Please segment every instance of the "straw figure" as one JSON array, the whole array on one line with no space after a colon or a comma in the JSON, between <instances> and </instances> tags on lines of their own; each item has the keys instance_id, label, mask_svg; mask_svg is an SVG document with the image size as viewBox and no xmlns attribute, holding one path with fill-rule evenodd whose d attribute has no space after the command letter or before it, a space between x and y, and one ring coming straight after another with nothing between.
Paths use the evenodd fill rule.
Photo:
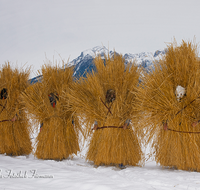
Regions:
<instances>
[{"instance_id":1,"label":"straw figure","mask_svg":"<svg viewBox=\"0 0 200 190\"><path fill-rule=\"evenodd\" d=\"M51 66L49 60L49 64L43 65L40 73L43 77L41 82L36 85L31 86L23 95L23 100L29 113L32 114L32 118L40 125L40 131L37 137L36 141L36 145L35 156L40 159L50 159L59 161L68 158L70 155L75 154L79 151L79 132L81 128L77 117L73 117L73 113L71 107L71 105L68 100L62 98L62 93L67 90L73 83L73 70L70 68L65 68L64 63L62 70L57 66Z\"/></svg>"},{"instance_id":2,"label":"straw figure","mask_svg":"<svg viewBox=\"0 0 200 190\"><path fill-rule=\"evenodd\" d=\"M137 123L137 113L133 111L131 104L135 97L131 92L135 92L135 89L139 81L139 72L137 72L137 67L133 64L132 66L130 63L125 66L125 59L120 55L115 54L111 57L105 55L105 62L98 55L94 60L96 72L88 73L86 78L82 78L74 84L69 94L70 100L76 108L76 111L85 123L85 130L90 140L88 146L88 150L86 154L86 160L93 161L96 166L103 165L113 165L123 168L127 165L139 165L142 158L142 153L140 145L140 141L134 128L134 124Z\"/></svg>"},{"instance_id":3,"label":"straw figure","mask_svg":"<svg viewBox=\"0 0 200 190\"><path fill-rule=\"evenodd\" d=\"M182 43L179 47L176 42L169 45L166 54L156 63L154 65L152 72L145 74L140 88L137 93L137 102L143 112L143 119L140 120L140 124L145 127L147 143L151 143L152 147L152 151L151 154L155 154L155 161L164 167L179 169L184 170L200 171L200 122L199 124L200 115L200 62L198 58L197 47L196 45L189 42L182 41Z\"/></svg>"},{"instance_id":4,"label":"straw figure","mask_svg":"<svg viewBox=\"0 0 200 190\"><path fill-rule=\"evenodd\" d=\"M28 86L29 68L25 71L20 71L16 68L12 70L10 63L6 62L2 67L0 73L0 153L12 156L27 155L31 153L32 149L31 139L30 138L31 126L28 119L27 120L27 115L24 109L24 105L20 103L20 95Z\"/></svg>"}]
</instances>

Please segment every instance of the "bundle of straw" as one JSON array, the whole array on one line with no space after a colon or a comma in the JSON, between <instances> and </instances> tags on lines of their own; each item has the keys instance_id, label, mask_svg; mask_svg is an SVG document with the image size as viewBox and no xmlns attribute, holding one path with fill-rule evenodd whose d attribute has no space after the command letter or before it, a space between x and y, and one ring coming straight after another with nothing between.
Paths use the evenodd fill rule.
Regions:
<instances>
[{"instance_id":1,"label":"bundle of straw","mask_svg":"<svg viewBox=\"0 0 200 190\"><path fill-rule=\"evenodd\" d=\"M20 95L28 86L29 68L25 71L19 71L17 68L13 70L9 62L6 62L2 67L0 73L0 90L2 93L4 88L7 92L7 94L5 97L1 97L0 102L0 153L2 154L6 153L8 155L16 156L23 155L27 155L31 153L32 147L30 137L31 128L28 118L27 120L27 115L24 109L24 105L20 103Z\"/></svg>"},{"instance_id":2,"label":"bundle of straw","mask_svg":"<svg viewBox=\"0 0 200 190\"><path fill-rule=\"evenodd\" d=\"M40 159L45 159L62 160L68 158L72 153L76 154L79 150L79 138L78 136L81 129L78 118L73 116L73 112L71 108L71 105L68 100L62 98L63 91L67 91L70 86L73 85L73 71L70 67L65 68L64 63L62 69L57 66L51 66L51 62L48 60L47 64L43 65L40 73L43 77L42 82L32 86L24 93L22 97L28 111L32 115L32 119L38 123L42 126L36 140L36 147L35 156ZM49 95L52 93L57 96L56 103L55 107L52 106L49 99ZM72 124L72 120L74 121L74 125Z\"/></svg>"},{"instance_id":3,"label":"bundle of straw","mask_svg":"<svg viewBox=\"0 0 200 190\"><path fill-rule=\"evenodd\" d=\"M86 156L86 160L93 161L95 165L113 165L117 164L130 165L138 165L142 158L142 153L140 145L140 141L134 128L134 124L137 123L137 112L134 112L131 104L135 99L135 95L130 92L135 92L135 89L139 81L139 73L136 66L130 63L125 66L125 61L122 55L113 54L115 55L111 57L105 55L105 63L99 55L95 57L94 61L96 68L96 72L88 73L86 78L82 78L74 84L70 91L66 96L69 96L71 102L76 109L76 113L81 117L85 124L85 131L89 138L91 134L92 136L88 146L89 146ZM106 102L106 92L110 89L115 91L116 98L110 103ZM122 128L127 119L131 119L131 124L125 129ZM98 123L98 129L93 132L92 128L95 121Z\"/></svg>"},{"instance_id":4,"label":"bundle of straw","mask_svg":"<svg viewBox=\"0 0 200 190\"><path fill-rule=\"evenodd\" d=\"M176 42L169 45L165 56L160 59L157 63L155 62L152 72L144 74L144 78L142 79L141 88L138 89L137 96L137 100L138 106L135 108L140 108L143 112L143 118L140 122L140 127L143 126L146 133L146 142L152 144L152 150L151 154L155 154L155 159L161 166L186 170L191 170L200 171L200 125L192 126L196 121L200 119L200 62L198 58L197 47L196 45L190 42L186 43L184 40L179 47ZM178 102L175 92L178 85L186 89L186 95Z\"/></svg>"}]
</instances>

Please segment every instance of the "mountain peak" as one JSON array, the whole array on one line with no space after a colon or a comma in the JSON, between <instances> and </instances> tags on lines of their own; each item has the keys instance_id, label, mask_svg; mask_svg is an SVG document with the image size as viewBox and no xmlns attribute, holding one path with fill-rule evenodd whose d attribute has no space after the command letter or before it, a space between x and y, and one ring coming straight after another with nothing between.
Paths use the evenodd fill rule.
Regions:
<instances>
[{"instance_id":1,"label":"mountain peak","mask_svg":"<svg viewBox=\"0 0 200 190\"><path fill-rule=\"evenodd\" d=\"M87 56L92 57L96 57L94 56L101 54L99 55L104 56L105 53L107 55L109 53L108 49L104 46L100 47L102 46L97 46L91 49L86 50L82 52L81 53L82 58L83 57Z\"/></svg>"}]
</instances>

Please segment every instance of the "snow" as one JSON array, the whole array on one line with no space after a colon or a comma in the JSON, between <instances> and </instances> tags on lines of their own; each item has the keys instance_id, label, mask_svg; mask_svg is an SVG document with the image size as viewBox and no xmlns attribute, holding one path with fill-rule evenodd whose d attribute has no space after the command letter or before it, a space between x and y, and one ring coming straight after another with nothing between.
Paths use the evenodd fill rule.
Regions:
<instances>
[{"instance_id":1,"label":"snow","mask_svg":"<svg viewBox=\"0 0 200 190\"><path fill-rule=\"evenodd\" d=\"M42 0L38 1L24 0L0 0L0 65L7 61L20 66L26 64L26 66L32 66L31 78L37 75L37 70L39 70L44 62L46 57L51 60L62 59L71 61L79 56L82 51L86 50L85 55L93 55L91 48L105 46L110 51L116 50L119 53L126 54L138 54L135 58L139 61L144 60L143 53L139 52L147 52L148 57L153 57L156 50L164 50L167 44L172 42L175 37L179 44L182 39L192 41L195 37L198 44L200 40L200 27L199 23L200 13L199 9L200 5L199 0L120 0L103 0L99 1L95 0ZM196 172L184 171L163 168L157 165L154 161L148 160L143 167L128 167L123 170L119 170L114 167L102 167L95 168L92 163L87 162L84 157L86 150L84 145L82 150L78 155L63 161L59 162L51 160L39 160L32 155L26 156L11 157L4 155L0 155L0 189L9 190L49 189L47 190L63 189L72 190L76 189L85 190L124 190L167 190L171 189L180 190L196 190L200 189L200 173ZM102 53L104 49L95 49Z\"/></svg>"},{"instance_id":2,"label":"snow","mask_svg":"<svg viewBox=\"0 0 200 190\"><path fill-rule=\"evenodd\" d=\"M73 190L77 189L82 190L131 190L133 189L138 190L172 190L170 189L181 190L185 189L190 190L196 190L200 189L200 173L196 172L176 170L163 168L155 163L148 155L149 151L149 147L143 148L143 150L146 154L147 160L144 167L132 166L127 166L126 169L120 169L113 166L103 166L95 167L93 163L85 160L85 156L87 149L87 142L82 141L80 144L81 150L77 155L73 155L69 158L63 161L45 160L41 160L36 158L31 154L27 156L21 156L13 157L4 155L0 155L0 189L11 190L29 190L33 189L44 190L42 189L53 190L57 189L64 190ZM33 145L38 132L35 129L32 139Z\"/></svg>"},{"instance_id":3,"label":"snow","mask_svg":"<svg viewBox=\"0 0 200 190\"><path fill-rule=\"evenodd\" d=\"M104 46L98 46L94 47L94 48L83 51L81 55L84 57L87 56L95 57L97 55L105 55L103 54L107 55L109 52L109 50Z\"/></svg>"},{"instance_id":4,"label":"snow","mask_svg":"<svg viewBox=\"0 0 200 190\"><path fill-rule=\"evenodd\" d=\"M156 164L154 161L147 161L144 167L137 167L129 166L125 169L121 170L114 167L115 166L110 167L102 166L95 168L93 164L86 161L84 157L85 153L85 148L76 156L59 162L51 160L40 160L34 157L32 154L28 156L24 156L12 157L4 155L0 155L0 189L13 190L41 189L56 190L54 189L72 190L76 189L83 190L130 190L134 189L139 190L168 190L170 189L181 190L185 189L190 190L196 190L200 189L200 172L180 171L172 169L164 169Z\"/></svg>"}]
</instances>

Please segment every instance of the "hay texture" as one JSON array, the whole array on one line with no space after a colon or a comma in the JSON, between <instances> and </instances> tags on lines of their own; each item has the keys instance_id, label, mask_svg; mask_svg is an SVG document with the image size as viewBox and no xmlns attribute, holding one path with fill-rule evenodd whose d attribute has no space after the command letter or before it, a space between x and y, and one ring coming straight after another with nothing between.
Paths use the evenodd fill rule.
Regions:
<instances>
[{"instance_id":1,"label":"hay texture","mask_svg":"<svg viewBox=\"0 0 200 190\"><path fill-rule=\"evenodd\" d=\"M115 165L119 164L128 165L139 165L142 158L142 153L140 145L140 141L134 128L134 124L137 123L137 113L133 111L131 104L134 100L135 96L130 92L135 92L136 85L138 85L139 76L139 72L137 72L137 67L133 64L129 64L125 65L125 59L120 55L115 54L111 57L105 55L105 63L100 56L96 56L94 60L96 72L88 73L86 77L78 80L74 85L70 92L69 97L71 101L76 109L77 114L81 117L85 124L85 131L89 141L88 150L86 154L86 159L94 162L95 165ZM115 92L115 99L111 102L106 101L106 92L111 89ZM131 119L131 123L126 129L121 128L125 123L127 119ZM98 128L96 130L92 130L95 120L98 124Z\"/></svg>"},{"instance_id":2,"label":"hay texture","mask_svg":"<svg viewBox=\"0 0 200 190\"><path fill-rule=\"evenodd\" d=\"M29 113L31 112L32 118L35 122L36 129L40 123L41 128L36 140L36 145L35 156L40 159L45 159L62 160L68 158L70 155L75 154L79 151L79 131L81 130L79 122L77 117L73 117L73 113L71 107L71 105L67 99L62 99L62 93L67 90L73 83L73 70L70 68L65 68L64 63L62 69L57 66L52 66L52 64L49 60L44 66L43 64L40 74L43 76L42 81L30 87L23 95L23 100ZM53 94L57 97L54 105L50 103L50 95ZM74 124L75 125L71 124L73 119Z\"/></svg>"},{"instance_id":3,"label":"hay texture","mask_svg":"<svg viewBox=\"0 0 200 190\"><path fill-rule=\"evenodd\" d=\"M195 126L191 126L200 119L200 62L198 58L197 47L194 43L183 41L179 47L176 42L169 45L166 54L158 62L154 64L154 67L151 72L144 74L142 81L141 88L138 90L137 95L138 108L140 107L143 112L142 116L145 116L140 121L141 126L143 126L146 133L146 142L152 145L152 150L151 154L155 154L155 161L164 167L175 168L183 170L189 170L200 171L200 122ZM181 86L185 89L185 93L182 98L178 99L176 92L177 86Z\"/></svg>"},{"instance_id":4,"label":"hay texture","mask_svg":"<svg viewBox=\"0 0 200 190\"><path fill-rule=\"evenodd\" d=\"M20 103L20 95L28 86L29 68L25 71L20 71L16 68L17 69L12 69L10 63L8 62L2 66L0 73L0 89L1 93L0 104L0 153L2 154L6 153L8 155L16 156L23 155L27 155L31 153L32 147L30 137L31 128L28 118L27 120L27 115L24 109L24 105Z\"/></svg>"}]
</instances>

